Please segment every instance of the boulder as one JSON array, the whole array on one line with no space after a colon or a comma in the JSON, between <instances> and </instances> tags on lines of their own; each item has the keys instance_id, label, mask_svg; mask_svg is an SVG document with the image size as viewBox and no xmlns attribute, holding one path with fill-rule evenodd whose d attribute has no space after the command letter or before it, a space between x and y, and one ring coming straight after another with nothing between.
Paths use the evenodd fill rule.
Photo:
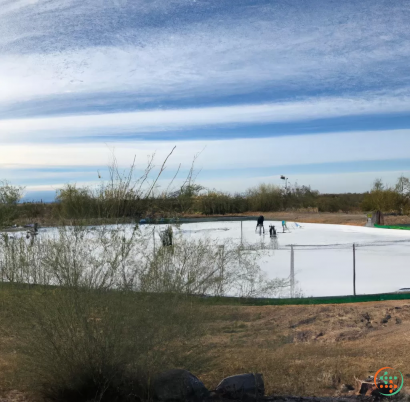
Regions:
<instances>
[{"instance_id":1,"label":"boulder","mask_svg":"<svg viewBox=\"0 0 410 402\"><path fill-rule=\"evenodd\" d=\"M154 380L152 389L154 400L162 402L189 402L202 401L208 397L209 393L203 383L196 377L188 371L180 369L174 369L159 374Z\"/></svg>"},{"instance_id":2,"label":"boulder","mask_svg":"<svg viewBox=\"0 0 410 402\"><path fill-rule=\"evenodd\" d=\"M215 393L220 396L227 399L235 399L239 400L248 399L257 399L263 397L265 393L264 383L262 374L252 374L245 374L232 376L224 379L216 388Z\"/></svg>"}]
</instances>

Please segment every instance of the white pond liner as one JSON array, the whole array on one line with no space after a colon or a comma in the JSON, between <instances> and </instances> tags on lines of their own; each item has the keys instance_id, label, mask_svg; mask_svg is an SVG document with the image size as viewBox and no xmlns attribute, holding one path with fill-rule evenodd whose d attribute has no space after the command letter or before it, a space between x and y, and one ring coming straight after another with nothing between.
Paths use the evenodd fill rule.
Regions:
<instances>
[{"instance_id":1,"label":"white pond liner","mask_svg":"<svg viewBox=\"0 0 410 402\"><path fill-rule=\"evenodd\" d=\"M295 261L295 279L304 296L333 296L353 294L353 243L356 243L356 294L369 294L395 292L402 288L410 287L410 231L395 230L339 225L317 224L303 224L301 229L288 222L290 232L282 233L281 222L265 221L265 236L255 232L256 222L242 221L243 241L252 244L262 242L268 247L272 241L269 236L269 225L274 224L278 233L277 238L280 249L265 251L259 262L261 268L271 277L287 278L290 274L290 245L294 245ZM183 234L192 238L199 238L203 236L222 239L234 239L238 244L241 240L241 222L212 222L202 223L183 224L180 228Z\"/></svg>"},{"instance_id":2,"label":"white pond liner","mask_svg":"<svg viewBox=\"0 0 410 402\"><path fill-rule=\"evenodd\" d=\"M187 238L198 239L207 237L211 239L231 240L237 244L244 243L250 245L264 244L266 248L258 262L269 278L289 278L291 255L290 246L294 245L294 264L297 287L305 297L349 295L353 294L353 244L356 243L356 294L371 294L395 292L402 288L410 288L410 231L380 229L365 227L319 224L301 224L302 228L298 228L294 223L287 222L290 232L282 233L281 222L265 221L265 236L255 231L256 221L243 221L241 237L241 221L220 221L203 223L188 223L174 226L174 231ZM273 241L269 235L269 227L272 223L277 229L277 249L274 249ZM160 241L159 232L165 229L168 225L155 225L155 237L159 247ZM38 238L56 233L58 229L40 229ZM154 225L141 225L142 231L148 234L153 231ZM16 233L12 236L19 237L25 235L25 233Z\"/></svg>"}]
</instances>

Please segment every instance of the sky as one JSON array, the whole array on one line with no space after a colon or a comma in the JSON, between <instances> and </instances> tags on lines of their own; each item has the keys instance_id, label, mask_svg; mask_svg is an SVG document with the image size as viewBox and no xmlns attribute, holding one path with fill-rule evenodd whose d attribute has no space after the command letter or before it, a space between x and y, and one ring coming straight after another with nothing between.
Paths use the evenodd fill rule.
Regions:
<instances>
[{"instance_id":1,"label":"sky","mask_svg":"<svg viewBox=\"0 0 410 402\"><path fill-rule=\"evenodd\" d=\"M400 175L410 176L410 31L408 27L410 4L405 0L277 0L0 0L0 178L26 187L26 200L53 200L56 191L66 183L93 185L109 178L107 169L113 154L124 170L135 158L137 174L145 169L149 157L155 154L155 171L159 169L164 159L175 146L159 185L164 190L181 165L175 184L182 183L196 155L197 182L208 188L235 193L262 183L285 185L280 176L285 174L291 184L309 185L323 193L367 192L377 177L392 185Z\"/></svg>"}]
</instances>

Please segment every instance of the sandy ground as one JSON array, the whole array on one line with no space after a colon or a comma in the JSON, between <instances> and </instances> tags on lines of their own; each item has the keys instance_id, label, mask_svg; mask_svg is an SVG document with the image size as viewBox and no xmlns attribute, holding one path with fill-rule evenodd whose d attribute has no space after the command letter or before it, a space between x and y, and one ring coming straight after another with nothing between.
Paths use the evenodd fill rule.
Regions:
<instances>
[{"instance_id":1,"label":"sandy ground","mask_svg":"<svg viewBox=\"0 0 410 402\"><path fill-rule=\"evenodd\" d=\"M330 213L286 212L246 212L248 213L241 214L223 215L226 216L257 216L262 215L267 219L279 221L283 220L296 222L309 223L334 224L358 226L365 226L367 219L366 214L360 212L356 213ZM385 225L404 224L410 224L410 216L385 216ZM186 215L186 217L199 217L196 215ZM212 217L218 216L223 217L222 215L213 215Z\"/></svg>"},{"instance_id":2,"label":"sandy ground","mask_svg":"<svg viewBox=\"0 0 410 402\"><path fill-rule=\"evenodd\" d=\"M234 308L219 307L227 319L214 323L206 342L212 346L212 355L216 361L214 369L203 373L201 377L209 386L213 386L221 376L234 374L252 370L263 373L268 394L324 396L340 395L340 389L344 383L357 388L351 395L359 390L354 378L363 379L375 374L381 368L389 366L401 371L404 377L406 390L410 384L410 301L379 302L337 305L244 307Z\"/></svg>"}]
</instances>

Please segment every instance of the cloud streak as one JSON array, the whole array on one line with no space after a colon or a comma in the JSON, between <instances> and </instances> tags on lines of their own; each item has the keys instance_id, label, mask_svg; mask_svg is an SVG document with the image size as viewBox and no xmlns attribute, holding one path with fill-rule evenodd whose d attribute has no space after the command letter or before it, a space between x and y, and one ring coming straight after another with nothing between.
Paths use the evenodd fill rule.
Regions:
<instances>
[{"instance_id":1,"label":"cloud streak","mask_svg":"<svg viewBox=\"0 0 410 402\"><path fill-rule=\"evenodd\" d=\"M399 1L389 5L388 16L380 5L366 0L359 5L346 2L335 11L327 1L311 1L310 7L288 6L282 2L271 4L261 1L258 7L250 7L251 3L242 1L235 7L222 0L220 7L213 7L203 1L181 1L167 2L125 1L123 7L115 5L115 0L98 3L89 1L58 0L54 2L38 1L17 3L12 10L0 16L2 24L3 55L0 67L0 80L2 87L0 102L7 103L61 94L106 93L112 91L124 91L136 94L140 97L163 102L171 96L179 98L210 94L214 96L254 92L270 86L274 91L298 88L327 88L356 92L358 86L367 90L408 86L407 66L410 58L410 35L406 24L409 11L404 2Z\"/></svg>"},{"instance_id":2,"label":"cloud streak","mask_svg":"<svg viewBox=\"0 0 410 402\"><path fill-rule=\"evenodd\" d=\"M192 109L156 110L136 112L70 116L8 120L0 120L0 137L5 141L37 140L94 136L112 136L112 132L125 135L141 133L209 127L217 127L241 125L254 125L278 122L289 122L358 115L368 115L384 113L399 113L410 112L410 97L405 96L399 97L378 97L373 95L366 99L350 98L318 98L301 101L258 105L241 105Z\"/></svg>"},{"instance_id":3,"label":"cloud streak","mask_svg":"<svg viewBox=\"0 0 410 402\"><path fill-rule=\"evenodd\" d=\"M297 137L275 137L271 138L204 141L180 141L169 163L169 167L176 167L181 163L186 167L190 165L194 155L203 150L198 162L199 168L219 170L237 168L249 168L303 164L336 162L389 160L394 159L405 159L409 158L410 140L410 129L373 132L355 132L309 135ZM16 165L16 161L25 165L41 167L42 166L106 166L110 161L112 149L122 165L127 166L136 155L138 169L144 167L149 155L156 151L156 160L159 164L175 145L175 141L163 141L154 143L150 141L135 141L117 142L113 141L106 145L99 143L75 143L62 145L53 143L41 144L7 144L0 147L0 166L11 168Z\"/></svg>"}]
</instances>

